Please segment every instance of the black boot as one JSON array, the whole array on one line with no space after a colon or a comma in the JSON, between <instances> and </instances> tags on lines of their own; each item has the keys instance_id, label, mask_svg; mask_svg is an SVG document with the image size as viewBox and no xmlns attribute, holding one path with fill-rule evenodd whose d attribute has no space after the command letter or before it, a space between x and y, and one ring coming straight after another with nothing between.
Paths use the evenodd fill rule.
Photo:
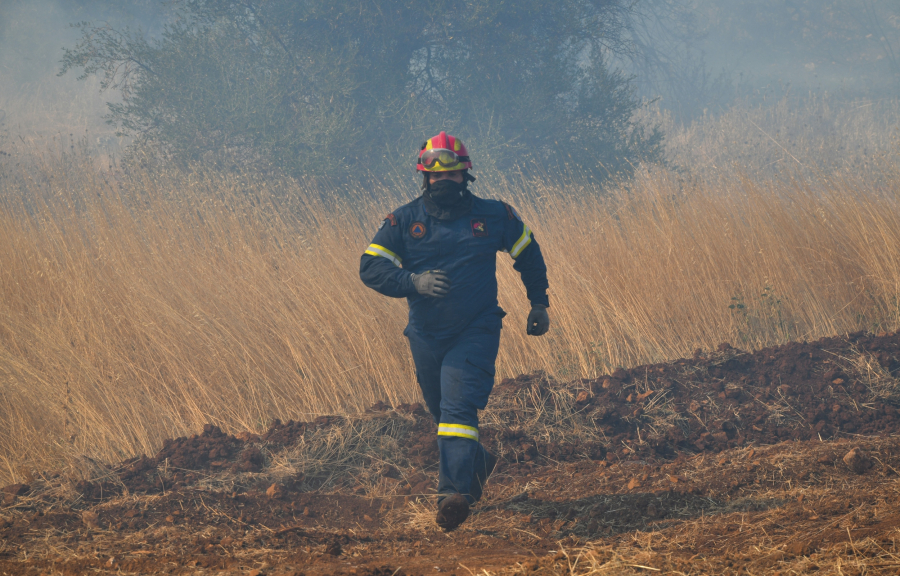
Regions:
<instances>
[{"instance_id":1,"label":"black boot","mask_svg":"<svg viewBox=\"0 0 900 576\"><path fill-rule=\"evenodd\" d=\"M436 522L440 528L448 532L454 530L466 520L469 514L469 504L467 499L460 494L453 494L443 498L439 501Z\"/></svg>"},{"instance_id":2,"label":"black boot","mask_svg":"<svg viewBox=\"0 0 900 576\"><path fill-rule=\"evenodd\" d=\"M474 474L470 489L471 495L476 503L481 499L483 492L483 488L494 469L498 460L496 456L492 454L482 447L481 453L476 459Z\"/></svg>"}]
</instances>

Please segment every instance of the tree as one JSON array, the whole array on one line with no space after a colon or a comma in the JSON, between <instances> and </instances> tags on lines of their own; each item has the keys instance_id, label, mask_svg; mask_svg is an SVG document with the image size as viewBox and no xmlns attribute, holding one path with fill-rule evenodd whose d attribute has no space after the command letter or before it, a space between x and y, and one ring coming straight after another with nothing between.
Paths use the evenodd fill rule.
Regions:
<instances>
[{"instance_id":1,"label":"tree","mask_svg":"<svg viewBox=\"0 0 900 576\"><path fill-rule=\"evenodd\" d=\"M606 55L628 49L619 32L632 4L626 0L565 0L553 3L523 0L435 0L426 6L411 0L343 1L309 0L175 0L172 17L155 39L133 30L81 23L81 40L64 54L61 75L74 68L102 76L103 88L121 91L121 103L110 105L109 121L136 138L136 145L184 162L204 160L278 167L296 174L337 173L347 170L380 172L396 166L412 166L413 150L424 137L440 129L454 130L486 156L522 163L570 161L603 175L628 167L630 161L658 158L661 134L635 126L631 117L638 106L627 77L608 69Z\"/></svg>"}]
</instances>

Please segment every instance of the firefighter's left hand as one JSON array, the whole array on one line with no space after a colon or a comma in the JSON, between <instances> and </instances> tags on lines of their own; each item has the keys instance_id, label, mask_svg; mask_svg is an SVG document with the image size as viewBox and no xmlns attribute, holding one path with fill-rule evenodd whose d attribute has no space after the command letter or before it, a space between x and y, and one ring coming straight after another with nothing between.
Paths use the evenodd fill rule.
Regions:
<instances>
[{"instance_id":1,"label":"firefighter's left hand","mask_svg":"<svg viewBox=\"0 0 900 576\"><path fill-rule=\"evenodd\" d=\"M527 335L540 336L546 333L549 329L550 323L550 319L545 306L537 304L533 304L527 320Z\"/></svg>"}]
</instances>

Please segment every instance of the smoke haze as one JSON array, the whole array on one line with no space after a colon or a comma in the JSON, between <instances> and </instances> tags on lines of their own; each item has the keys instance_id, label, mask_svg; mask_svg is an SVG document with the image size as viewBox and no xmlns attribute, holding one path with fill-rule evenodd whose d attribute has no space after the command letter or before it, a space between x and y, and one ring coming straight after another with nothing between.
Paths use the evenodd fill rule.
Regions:
<instances>
[{"instance_id":1,"label":"smoke haze","mask_svg":"<svg viewBox=\"0 0 900 576\"><path fill-rule=\"evenodd\" d=\"M122 140L103 119L107 111L107 101L117 101L115 93L101 93L98 78L92 77L79 81L76 74L57 76L64 47L72 47L81 35L71 24L84 21L108 22L115 27L124 25L153 30L159 23L148 2L141 0L114 2L99 0L0 0L0 144L22 141L37 143L55 137L85 139L95 151L115 151L121 148Z\"/></svg>"},{"instance_id":2,"label":"smoke haze","mask_svg":"<svg viewBox=\"0 0 900 576\"><path fill-rule=\"evenodd\" d=\"M657 99L661 108L674 112L678 120L685 123L706 113L723 113L737 100L756 103L775 102L786 96L830 95L840 100L893 98L900 84L900 4L892 0L642 0L629 32L636 48L632 54L612 56L612 62L632 75L640 98ZM88 133L88 141L99 149L117 150L123 142L103 120L107 101L115 101L115 93L101 93L97 77L79 81L73 73L57 77L63 47L73 47L80 33L69 25L78 21L107 22L112 26L158 30L171 6L159 0L135 0L116 2L109 0L0 0L0 143L21 138L30 140L70 134L80 137Z\"/></svg>"}]
</instances>

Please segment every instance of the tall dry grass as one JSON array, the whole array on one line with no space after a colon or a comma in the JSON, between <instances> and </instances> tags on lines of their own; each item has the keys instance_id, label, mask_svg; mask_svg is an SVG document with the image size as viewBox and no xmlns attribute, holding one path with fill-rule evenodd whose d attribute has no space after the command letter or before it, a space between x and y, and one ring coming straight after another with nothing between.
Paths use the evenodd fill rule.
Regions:
<instances>
[{"instance_id":1,"label":"tall dry grass","mask_svg":"<svg viewBox=\"0 0 900 576\"><path fill-rule=\"evenodd\" d=\"M133 139L118 134L115 128L106 123L104 116L108 111L105 98L100 89L99 80L92 77L79 82L73 77L58 78L52 75L30 81L19 81L5 69L0 60L0 156L31 164L31 155L36 149L53 151L58 154L79 150L90 151L90 162L99 169L109 169ZM108 99L115 102L115 95Z\"/></svg>"},{"instance_id":2,"label":"tall dry grass","mask_svg":"<svg viewBox=\"0 0 900 576\"><path fill-rule=\"evenodd\" d=\"M735 166L755 178L778 176L782 171L814 178L823 172L865 173L871 176L890 170L900 159L900 100L847 100L826 94L804 97L786 96L774 102L739 102L721 114L703 116L685 127L676 123L672 115L656 106L648 106L640 112L643 120L660 124L667 135L667 160L681 169L711 177L732 174Z\"/></svg>"},{"instance_id":3,"label":"tall dry grass","mask_svg":"<svg viewBox=\"0 0 900 576\"><path fill-rule=\"evenodd\" d=\"M164 438L196 432L207 421L231 430L263 428L272 418L308 418L319 413L357 411L378 400L407 403L417 398L413 368L403 336L407 306L366 289L358 279L358 260L383 215L417 193L414 181L379 187L329 188L322 184L206 173L104 173L76 154L5 165L0 186L0 483L20 478L32 470L154 452ZM578 180L501 181L477 193L513 202L534 230L549 265L553 326L544 338L525 336L525 293L506 255L499 255L501 305L508 311L498 364L499 378L542 369L562 378L592 377L613 367L672 359L726 341L747 348L862 329L897 329L900 318L900 177L874 182L858 177L763 181L734 173L711 184L660 171L643 173L607 196Z\"/></svg>"}]
</instances>

